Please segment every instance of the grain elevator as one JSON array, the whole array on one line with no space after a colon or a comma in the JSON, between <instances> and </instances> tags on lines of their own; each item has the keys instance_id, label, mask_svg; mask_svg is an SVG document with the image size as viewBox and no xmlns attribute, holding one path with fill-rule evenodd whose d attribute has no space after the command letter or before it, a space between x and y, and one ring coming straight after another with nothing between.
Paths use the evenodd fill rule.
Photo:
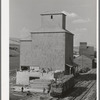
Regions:
<instances>
[{"instance_id":1,"label":"grain elevator","mask_svg":"<svg viewBox=\"0 0 100 100\"><path fill-rule=\"evenodd\" d=\"M20 70L30 69L31 66L35 67L46 68L51 68L53 70L64 70L67 74L68 68L67 64L72 65L73 63L73 34L66 29L66 17L68 16L63 13L44 13L42 14L41 15L41 27L36 30L32 32L30 32L31 36L30 39L25 39L21 40L20 51Z\"/></svg>"}]
</instances>

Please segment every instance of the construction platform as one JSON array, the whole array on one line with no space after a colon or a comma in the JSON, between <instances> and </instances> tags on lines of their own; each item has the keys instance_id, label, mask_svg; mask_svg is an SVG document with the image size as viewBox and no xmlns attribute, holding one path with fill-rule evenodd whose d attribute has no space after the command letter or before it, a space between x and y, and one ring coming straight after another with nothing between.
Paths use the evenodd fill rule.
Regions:
<instances>
[{"instance_id":1,"label":"construction platform","mask_svg":"<svg viewBox=\"0 0 100 100\"><path fill-rule=\"evenodd\" d=\"M96 93L97 95L96 91L96 87L97 89L96 84L96 69L93 69L89 71L90 72L80 74L76 79L75 77L75 81L76 83L73 89L67 94L62 98L56 98L52 97L48 94L38 93L34 93L36 92L32 93L32 94L31 96L27 96L26 92L22 93L23 92L16 92L10 91L10 97L11 99L9 100L14 100L14 98L21 98L19 99L18 100L22 99L20 100L96 100L97 98Z\"/></svg>"}]
</instances>

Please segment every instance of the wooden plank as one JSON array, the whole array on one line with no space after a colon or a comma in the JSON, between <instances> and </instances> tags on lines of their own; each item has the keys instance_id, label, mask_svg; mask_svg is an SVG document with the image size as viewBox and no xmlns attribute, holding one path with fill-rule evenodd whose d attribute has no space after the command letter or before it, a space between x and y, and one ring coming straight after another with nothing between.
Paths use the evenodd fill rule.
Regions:
<instances>
[{"instance_id":1,"label":"wooden plank","mask_svg":"<svg viewBox=\"0 0 100 100\"><path fill-rule=\"evenodd\" d=\"M88 93L81 99L83 100L95 100L96 98L96 83L95 83Z\"/></svg>"}]
</instances>

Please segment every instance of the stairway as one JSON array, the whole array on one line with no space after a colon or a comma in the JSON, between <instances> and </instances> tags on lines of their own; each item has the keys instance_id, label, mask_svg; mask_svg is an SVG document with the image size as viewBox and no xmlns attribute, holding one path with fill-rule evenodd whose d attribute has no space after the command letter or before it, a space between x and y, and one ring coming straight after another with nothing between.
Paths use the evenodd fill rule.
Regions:
<instances>
[{"instance_id":1,"label":"stairway","mask_svg":"<svg viewBox=\"0 0 100 100\"><path fill-rule=\"evenodd\" d=\"M37 79L30 81L29 89L30 88L34 90L36 90L34 89L44 92L42 91L47 92L49 87L48 85L52 83L51 82L50 80L41 79Z\"/></svg>"}]
</instances>

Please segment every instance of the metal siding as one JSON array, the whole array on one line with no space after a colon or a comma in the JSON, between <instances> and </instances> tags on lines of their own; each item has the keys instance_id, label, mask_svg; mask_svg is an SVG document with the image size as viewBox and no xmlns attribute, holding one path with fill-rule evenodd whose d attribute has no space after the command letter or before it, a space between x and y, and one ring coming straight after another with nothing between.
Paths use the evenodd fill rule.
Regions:
<instances>
[{"instance_id":1,"label":"metal siding","mask_svg":"<svg viewBox=\"0 0 100 100\"><path fill-rule=\"evenodd\" d=\"M54 70L64 70L65 66L65 33L46 33L44 34L32 34L32 57L33 55L32 59L33 65L36 65L43 68L52 68Z\"/></svg>"},{"instance_id":2,"label":"metal siding","mask_svg":"<svg viewBox=\"0 0 100 100\"><path fill-rule=\"evenodd\" d=\"M46 15L48 16L41 16L41 26L45 28L54 28L58 27L63 28L63 27L65 23L61 21L63 20L62 19L64 15L63 16L61 15L52 15L53 17L51 20L51 15ZM62 23L63 23L63 24L62 25Z\"/></svg>"},{"instance_id":3,"label":"metal siding","mask_svg":"<svg viewBox=\"0 0 100 100\"><path fill-rule=\"evenodd\" d=\"M32 64L32 58L31 45L31 41L23 41L22 43L21 41L20 48L20 66L31 66Z\"/></svg>"},{"instance_id":4,"label":"metal siding","mask_svg":"<svg viewBox=\"0 0 100 100\"><path fill-rule=\"evenodd\" d=\"M66 35L65 43L66 41L65 46L65 63L68 64L72 64L73 60L73 35L69 34L66 33L65 37ZM71 60L72 60L72 61L71 62Z\"/></svg>"}]
</instances>

